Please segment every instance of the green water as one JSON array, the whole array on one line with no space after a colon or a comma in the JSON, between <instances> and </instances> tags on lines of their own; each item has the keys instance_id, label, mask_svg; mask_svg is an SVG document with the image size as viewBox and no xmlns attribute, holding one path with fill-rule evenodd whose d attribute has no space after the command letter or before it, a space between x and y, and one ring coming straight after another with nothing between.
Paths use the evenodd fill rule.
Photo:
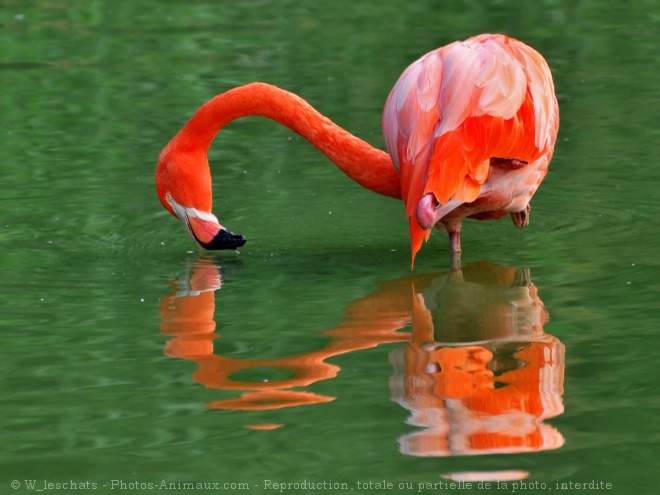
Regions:
<instances>
[{"instance_id":1,"label":"green water","mask_svg":"<svg viewBox=\"0 0 660 495\"><path fill-rule=\"evenodd\" d=\"M2 381L0 493L32 493L38 489L60 493L161 493L161 482L182 484L166 493L190 492L182 483L208 483L196 493L232 492L273 493L283 488L290 493L511 493L517 480L518 493L573 492L570 483L603 482L616 494L656 493L658 444L657 321L660 272L656 159L658 144L660 6L656 2L508 1L273 2L24 0L0 2L0 82L2 190L0 194ZM550 172L534 199L530 228L518 231L507 221L463 224L464 278L448 277L447 240L437 232L418 255L414 274L410 273L408 229L401 203L361 190L302 139L268 121L249 118L226 127L211 149L216 213L224 224L249 238L241 251L204 256L157 200L152 179L159 151L203 101L233 86L261 79L298 93L339 124L381 148L380 111L391 87L407 64L433 48L481 32L503 32L528 42L546 56L553 70L561 111L560 134ZM474 426L475 390L490 398L528 387L525 370L544 376L549 388L529 399L544 402L540 413L506 419L491 410ZM474 360L492 351L489 368L454 379L438 370L455 351ZM468 451L461 444L473 426L519 442L505 453L493 443ZM491 486L447 486L451 479L490 479ZM534 442L522 432L542 429L555 441ZM497 335L484 335L483 322L498 321ZM425 333L423 314L432 317L434 328ZM519 353L540 350L535 362ZM516 321L501 314L517 307ZM488 282L505 273L508 283ZM310 490L303 482L328 485Z\"/></svg>"}]
</instances>

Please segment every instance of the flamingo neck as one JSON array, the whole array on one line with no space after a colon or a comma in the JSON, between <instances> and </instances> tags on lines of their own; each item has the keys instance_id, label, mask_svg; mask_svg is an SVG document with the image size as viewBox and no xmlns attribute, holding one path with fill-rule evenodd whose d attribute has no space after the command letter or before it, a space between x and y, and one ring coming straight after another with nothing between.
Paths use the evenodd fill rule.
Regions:
<instances>
[{"instance_id":1,"label":"flamingo neck","mask_svg":"<svg viewBox=\"0 0 660 495\"><path fill-rule=\"evenodd\" d=\"M292 93L264 83L251 83L228 91L213 98L202 106L175 137L169 145L170 151L202 152L207 154L213 140L222 127L234 120L248 116L263 116L278 122L299 134L322 152L346 174L365 188L384 195L396 198L401 198L400 178L388 154L381 150L377 149L346 131L318 112L303 99Z\"/></svg>"}]
</instances>

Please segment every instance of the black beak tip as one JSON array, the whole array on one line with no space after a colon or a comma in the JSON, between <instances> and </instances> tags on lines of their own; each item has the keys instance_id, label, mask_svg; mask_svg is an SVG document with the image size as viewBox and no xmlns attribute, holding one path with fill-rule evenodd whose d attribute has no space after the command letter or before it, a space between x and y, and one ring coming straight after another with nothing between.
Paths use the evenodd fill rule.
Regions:
<instances>
[{"instance_id":1,"label":"black beak tip","mask_svg":"<svg viewBox=\"0 0 660 495\"><path fill-rule=\"evenodd\" d=\"M236 234L226 229L221 229L209 243L200 243L203 248L209 250L223 250L236 249L242 246L246 243L245 237L239 234Z\"/></svg>"}]
</instances>

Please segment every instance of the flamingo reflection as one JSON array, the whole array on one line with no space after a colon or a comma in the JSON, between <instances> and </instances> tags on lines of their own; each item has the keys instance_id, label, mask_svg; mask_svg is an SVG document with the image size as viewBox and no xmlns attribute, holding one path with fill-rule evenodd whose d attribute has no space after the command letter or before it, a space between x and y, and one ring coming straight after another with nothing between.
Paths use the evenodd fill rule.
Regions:
<instances>
[{"instance_id":1,"label":"flamingo reflection","mask_svg":"<svg viewBox=\"0 0 660 495\"><path fill-rule=\"evenodd\" d=\"M207 404L210 408L253 410L263 410L328 402L336 398L306 391L290 390L296 387L306 387L318 381L334 378L341 369L325 360L341 354L374 347L386 343L409 341L409 334L396 332L410 321L410 301L400 297L401 291L400 282L396 283L394 288L356 302L348 308L348 321L341 323L337 329L323 333L331 337L330 343L323 349L302 354L273 359L237 359L214 354L213 340L217 338L213 317L215 308L214 291L219 289L222 283L218 267L211 260L203 258L195 263L184 276L172 283L173 291L161 301L161 332L176 337L166 343L165 355L192 360L200 366L193 376L194 381L201 383L210 388L245 391L239 398L217 401ZM292 376L283 379L264 382L243 381L232 378L242 372L264 368L285 370Z\"/></svg>"},{"instance_id":2,"label":"flamingo reflection","mask_svg":"<svg viewBox=\"0 0 660 495\"><path fill-rule=\"evenodd\" d=\"M396 371L390 381L392 399L411 411L408 423L423 428L399 439L400 450L408 455L435 456L525 452L559 448L565 441L555 428L542 421L563 413L564 346L556 337L546 334L543 329L549 317L535 287L530 281L528 270L479 263L466 266L462 270L438 276L423 289L415 290L412 339L407 346L393 351L389 358Z\"/></svg>"},{"instance_id":3,"label":"flamingo reflection","mask_svg":"<svg viewBox=\"0 0 660 495\"><path fill-rule=\"evenodd\" d=\"M563 444L563 436L543 420L562 414L564 347L558 339L543 332L548 315L526 270L483 263L470 264L458 271L414 275L382 283L373 293L350 304L346 309L343 321L334 329L321 333L331 338L323 349L274 359L237 359L214 353L215 327L215 291L222 287L220 269L211 259L201 258L191 265L187 273L172 282L172 292L161 300L161 333L173 337L165 346L165 355L194 361L199 365L192 379L210 388L241 391L240 397L207 403L210 408L242 410L265 410L322 403L336 399L301 389L319 381L335 378L341 368L328 362L331 357L391 343L402 343L389 356L395 371L390 380L392 399L411 412L408 423L422 428L399 439L401 452L410 455L426 456L524 452L557 448ZM286 370L287 378L263 382L234 379L245 372L264 368ZM262 430L280 425L256 425ZM412 332L402 332L407 326L412 326Z\"/></svg>"}]
</instances>

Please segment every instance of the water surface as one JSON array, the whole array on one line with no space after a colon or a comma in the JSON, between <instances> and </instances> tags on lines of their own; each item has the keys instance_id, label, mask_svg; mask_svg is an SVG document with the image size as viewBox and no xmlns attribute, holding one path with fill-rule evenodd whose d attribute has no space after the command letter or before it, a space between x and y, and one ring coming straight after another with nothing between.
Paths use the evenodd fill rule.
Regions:
<instances>
[{"instance_id":1,"label":"water surface","mask_svg":"<svg viewBox=\"0 0 660 495\"><path fill-rule=\"evenodd\" d=\"M441 481L472 482L460 493L479 493L478 480L492 480L491 491L510 492L514 482L529 484L522 494L592 482L610 483L614 494L655 492L658 400L655 373L659 279L656 183L658 76L656 45L660 11L655 3L579 2L351 2L313 3L253 1L232 5L222 2L50 2L31 0L3 5L0 70L2 116L2 289L2 493L30 493L46 483L90 483L77 493L146 489L163 483L224 483L258 493L275 491L275 483L329 483L315 493L438 492ZM407 224L401 204L360 189L300 138L270 122L249 118L226 127L211 150L217 216L249 240L240 253L200 254L179 224L160 207L152 183L160 150L202 102L233 86L260 79L296 92L341 125L381 148L380 111L391 87L407 64L434 47L481 32L502 32L524 40L544 54L552 67L561 109L560 137L548 177L534 198L530 228L518 231L508 222L466 222L463 230L464 272L448 274L447 239L436 233L421 251L411 274Z\"/></svg>"}]
</instances>

